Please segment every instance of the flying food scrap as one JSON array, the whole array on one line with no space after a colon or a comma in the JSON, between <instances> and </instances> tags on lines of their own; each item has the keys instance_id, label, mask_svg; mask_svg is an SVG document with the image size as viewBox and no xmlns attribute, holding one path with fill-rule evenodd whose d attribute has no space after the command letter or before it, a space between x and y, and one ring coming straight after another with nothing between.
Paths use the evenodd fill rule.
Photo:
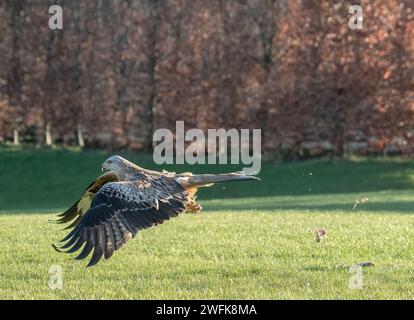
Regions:
<instances>
[{"instance_id":1,"label":"flying food scrap","mask_svg":"<svg viewBox=\"0 0 414 320\"><path fill-rule=\"evenodd\" d=\"M316 242L320 243L327 235L327 231L325 229L321 228L315 228L315 233L316 239L315 237Z\"/></svg>"},{"instance_id":2,"label":"flying food scrap","mask_svg":"<svg viewBox=\"0 0 414 320\"><path fill-rule=\"evenodd\" d=\"M364 203L368 201L369 199L366 197L363 198L358 200L357 199L354 205L353 210L355 210L355 209L359 203Z\"/></svg>"},{"instance_id":3,"label":"flying food scrap","mask_svg":"<svg viewBox=\"0 0 414 320\"><path fill-rule=\"evenodd\" d=\"M368 267L374 267L375 265L375 264L369 261L365 262L361 262L354 265L350 265L342 264L338 265L337 268L343 268L348 269L354 267L359 267L363 268Z\"/></svg>"},{"instance_id":4,"label":"flying food scrap","mask_svg":"<svg viewBox=\"0 0 414 320\"><path fill-rule=\"evenodd\" d=\"M374 267L375 265L374 263L367 261L369 262L362 262L357 264L358 267Z\"/></svg>"}]
</instances>

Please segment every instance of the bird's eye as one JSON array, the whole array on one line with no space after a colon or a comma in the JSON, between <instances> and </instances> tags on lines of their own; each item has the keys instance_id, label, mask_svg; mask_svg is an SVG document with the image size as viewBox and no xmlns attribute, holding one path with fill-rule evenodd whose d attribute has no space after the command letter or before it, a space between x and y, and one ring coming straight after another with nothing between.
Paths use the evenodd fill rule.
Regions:
<instances>
[{"instance_id":1,"label":"bird's eye","mask_svg":"<svg viewBox=\"0 0 414 320\"><path fill-rule=\"evenodd\" d=\"M107 163L110 164L112 163L112 160L108 160Z\"/></svg>"}]
</instances>

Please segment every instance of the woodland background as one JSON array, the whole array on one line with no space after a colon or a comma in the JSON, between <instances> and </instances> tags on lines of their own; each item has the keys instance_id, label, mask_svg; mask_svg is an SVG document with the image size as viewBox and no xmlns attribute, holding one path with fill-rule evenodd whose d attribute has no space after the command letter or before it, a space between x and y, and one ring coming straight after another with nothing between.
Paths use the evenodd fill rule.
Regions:
<instances>
[{"instance_id":1,"label":"woodland background","mask_svg":"<svg viewBox=\"0 0 414 320\"><path fill-rule=\"evenodd\" d=\"M0 141L3 145L24 143L40 145L77 145L88 148L123 149L138 150L152 148L152 132L158 128L175 128L175 121L184 120L187 128L262 128L263 152L290 159L328 154L344 155L348 153L371 154L414 154L414 1L402 0L343 1L307 0L207 0L89 0L0 0ZM348 27L350 5L362 5L364 17L363 30L353 30ZM64 30L49 30L49 5L62 5Z\"/></svg>"}]
</instances>

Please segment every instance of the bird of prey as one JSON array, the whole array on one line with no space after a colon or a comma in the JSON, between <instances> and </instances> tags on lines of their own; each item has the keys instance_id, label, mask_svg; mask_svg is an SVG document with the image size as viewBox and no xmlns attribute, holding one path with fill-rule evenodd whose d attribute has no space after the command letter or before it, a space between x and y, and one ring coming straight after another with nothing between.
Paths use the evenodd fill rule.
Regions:
<instances>
[{"instance_id":1,"label":"bird of prey","mask_svg":"<svg viewBox=\"0 0 414 320\"><path fill-rule=\"evenodd\" d=\"M195 200L195 195L199 187L211 186L215 183L251 180L260 180L259 178L240 172L224 174L193 174L188 172L178 174L166 171L160 172L145 169L119 156L115 155L107 159L102 165L103 174L90 184L81 198L70 208L58 216L57 223L71 223L64 229L72 229L66 237L60 241L60 246L52 245L59 252L73 253L83 248L75 259L79 260L85 258L93 251L88 267L97 264L102 257L108 259L140 230L157 225L183 212L196 213L202 209Z\"/></svg>"}]
</instances>

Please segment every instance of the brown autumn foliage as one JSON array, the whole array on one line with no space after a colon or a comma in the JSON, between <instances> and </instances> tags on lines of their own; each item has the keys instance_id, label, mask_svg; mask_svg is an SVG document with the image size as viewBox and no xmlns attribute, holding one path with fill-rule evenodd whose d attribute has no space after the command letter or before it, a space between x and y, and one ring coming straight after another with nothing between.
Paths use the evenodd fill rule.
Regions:
<instances>
[{"instance_id":1,"label":"brown autumn foliage","mask_svg":"<svg viewBox=\"0 0 414 320\"><path fill-rule=\"evenodd\" d=\"M72 0L5 0L0 2L0 140L11 141L16 137L38 143L85 144L90 147L143 149L151 147L153 131L158 128L174 128L176 120L184 120L187 128L262 128L264 151L290 158L301 156L318 156L327 152L341 155L348 152L414 154L414 2L409 0L363 0L359 1L297 0L131 0L125 1L103 0L88 1ZM64 16L64 30L49 30L49 5L62 5ZM362 31L349 28L349 5L361 4L364 18Z\"/></svg>"}]
</instances>

